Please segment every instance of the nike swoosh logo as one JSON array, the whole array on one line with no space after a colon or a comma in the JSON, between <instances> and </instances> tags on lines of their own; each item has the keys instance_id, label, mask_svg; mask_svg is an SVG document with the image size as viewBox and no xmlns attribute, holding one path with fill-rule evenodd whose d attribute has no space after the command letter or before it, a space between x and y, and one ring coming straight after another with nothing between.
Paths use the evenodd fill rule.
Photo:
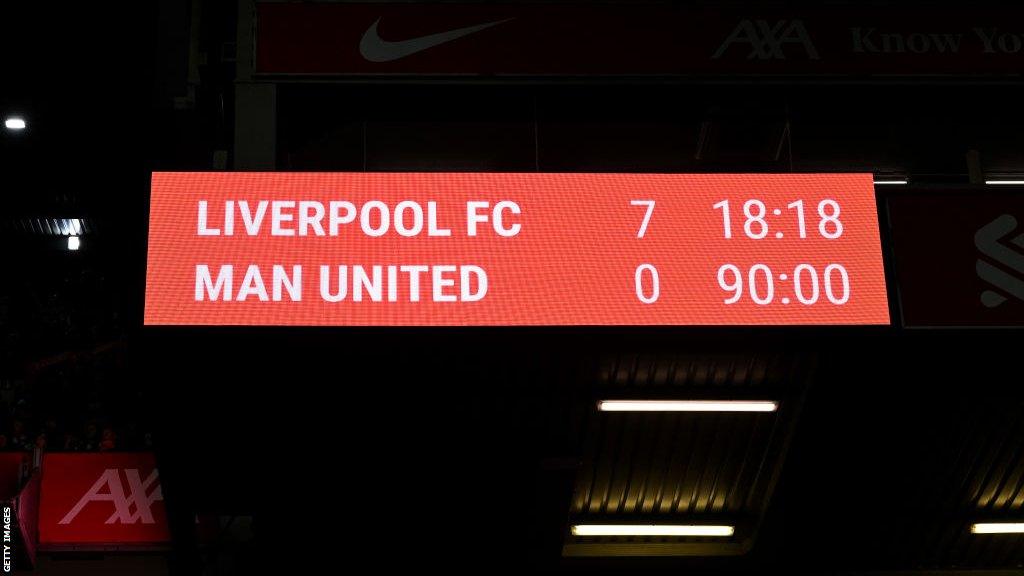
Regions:
<instances>
[{"instance_id":1,"label":"nike swoosh logo","mask_svg":"<svg viewBox=\"0 0 1024 576\"><path fill-rule=\"evenodd\" d=\"M367 30L362 37L359 47L361 55L367 60L373 62L387 62L397 60L402 58L480 31L513 19L510 18L447 31L395 42L387 41L381 38L378 32L379 17Z\"/></svg>"}]
</instances>

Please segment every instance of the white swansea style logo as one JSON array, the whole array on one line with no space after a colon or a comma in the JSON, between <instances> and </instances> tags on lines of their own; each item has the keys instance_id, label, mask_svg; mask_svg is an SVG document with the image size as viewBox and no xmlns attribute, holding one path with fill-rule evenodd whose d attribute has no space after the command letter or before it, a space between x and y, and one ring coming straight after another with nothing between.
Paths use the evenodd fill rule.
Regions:
<instances>
[{"instance_id":1,"label":"white swansea style logo","mask_svg":"<svg viewBox=\"0 0 1024 576\"><path fill-rule=\"evenodd\" d=\"M373 62L387 62L396 60L460 38L513 19L510 18L418 37L400 41L388 41L381 38L378 32L379 18L367 29L362 38L359 47L361 55L367 60Z\"/></svg>"}]
</instances>

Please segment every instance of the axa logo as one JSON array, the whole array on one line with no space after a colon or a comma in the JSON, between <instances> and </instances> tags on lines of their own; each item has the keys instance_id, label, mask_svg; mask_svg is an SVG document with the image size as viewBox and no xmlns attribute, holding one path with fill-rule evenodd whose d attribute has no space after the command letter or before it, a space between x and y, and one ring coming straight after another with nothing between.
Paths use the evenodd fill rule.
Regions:
<instances>
[{"instance_id":1,"label":"axa logo","mask_svg":"<svg viewBox=\"0 0 1024 576\"><path fill-rule=\"evenodd\" d=\"M1003 214L982 227L975 233L975 245L982 256L988 259L978 258L976 262L976 272L979 278L992 288L981 292L980 301L984 306L992 308L1002 305L1011 297L1024 301L1024 251L1024 234L1016 234L1017 224L1016 218L1009 214ZM1018 248L1014 249L1007 245L1005 240Z\"/></svg>"},{"instance_id":2,"label":"axa logo","mask_svg":"<svg viewBox=\"0 0 1024 576\"><path fill-rule=\"evenodd\" d=\"M734 46L740 46L747 49L746 59L773 60L782 60L787 58L787 46L797 46L809 60L819 60L819 54L802 20L779 20L772 22L761 19L745 19L740 22L712 55L712 59L719 59Z\"/></svg>"},{"instance_id":3,"label":"axa logo","mask_svg":"<svg viewBox=\"0 0 1024 576\"><path fill-rule=\"evenodd\" d=\"M69 524L89 505L95 503L109 503L113 505L113 513L106 519L105 524L133 524L137 523L148 524L155 524L152 507L154 502L163 500L161 489L157 482L158 474L156 468L143 480L137 468L123 469L126 484L122 482L120 469L106 469L69 512L60 520L59 524Z\"/></svg>"}]
</instances>

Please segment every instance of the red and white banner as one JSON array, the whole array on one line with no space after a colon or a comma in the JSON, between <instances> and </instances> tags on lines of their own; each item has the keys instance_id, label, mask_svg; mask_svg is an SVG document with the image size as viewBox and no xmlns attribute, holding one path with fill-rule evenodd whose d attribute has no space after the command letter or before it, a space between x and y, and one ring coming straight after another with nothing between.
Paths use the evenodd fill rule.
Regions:
<instances>
[{"instance_id":1,"label":"red and white banner","mask_svg":"<svg viewBox=\"0 0 1024 576\"><path fill-rule=\"evenodd\" d=\"M158 473L152 453L49 453L43 458L39 513L39 544L41 549L107 549L128 546L166 546L170 539Z\"/></svg>"},{"instance_id":2,"label":"red and white banner","mask_svg":"<svg viewBox=\"0 0 1024 576\"><path fill-rule=\"evenodd\" d=\"M720 6L689 7L664 4L603 3L591 4L471 4L271 2L257 4L255 72L263 75L350 75L621 76L676 75L680 76L771 75L887 77L909 75L1000 75L1003 79L1020 78L1024 65L1024 12L1020 9L956 9L871 7L857 4L846 7L811 8Z\"/></svg>"}]
</instances>

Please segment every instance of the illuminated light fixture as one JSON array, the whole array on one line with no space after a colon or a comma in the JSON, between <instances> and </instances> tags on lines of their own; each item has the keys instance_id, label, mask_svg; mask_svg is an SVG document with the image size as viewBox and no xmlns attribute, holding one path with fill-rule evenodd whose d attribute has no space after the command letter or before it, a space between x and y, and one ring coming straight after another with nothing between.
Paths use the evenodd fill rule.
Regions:
<instances>
[{"instance_id":1,"label":"illuminated light fixture","mask_svg":"<svg viewBox=\"0 0 1024 576\"><path fill-rule=\"evenodd\" d=\"M985 180L985 184L990 185L1024 185L1024 180L1018 180Z\"/></svg>"},{"instance_id":2,"label":"illuminated light fixture","mask_svg":"<svg viewBox=\"0 0 1024 576\"><path fill-rule=\"evenodd\" d=\"M81 244L80 237L74 235L68 236L67 246L68 250L74 251L79 249Z\"/></svg>"},{"instance_id":3,"label":"illuminated light fixture","mask_svg":"<svg viewBox=\"0 0 1024 576\"><path fill-rule=\"evenodd\" d=\"M971 525L971 532L975 534L1015 534L1024 533L1024 523L1017 523L999 522L997 523L977 523Z\"/></svg>"},{"instance_id":4,"label":"illuminated light fixture","mask_svg":"<svg viewBox=\"0 0 1024 576\"><path fill-rule=\"evenodd\" d=\"M5 127L9 130L22 130L26 128L26 123L24 119L19 117L9 117L5 119Z\"/></svg>"},{"instance_id":5,"label":"illuminated light fixture","mask_svg":"<svg viewBox=\"0 0 1024 576\"><path fill-rule=\"evenodd\" d=\"M605 412L775 412L778 408L778 403L773 401L706 400L603 400L598 403L598 410Z\"/></svg>"},{"instance_id":6,"label":"illuminated light fixture","mask_svg":"<svg viewBox=\"0 0 1024 576\"><path fill-rule=\"evenodd\" d=\"M876 185L906 185L910 182L906 179L877 179L872 182Z\"/></svg>"},{"instance_id":7,"label":"illuminated light fixture","mask_svg":"<svg viewBox=\"0 0 1024 576\"><path fill-rule=\"evenodd\" d=\"M695 536L718 537L731 537L735 531L734 526L724 525L615 525L581 524L571 526L572 535L577 536Z\"/></svg>"}]
</instances>

